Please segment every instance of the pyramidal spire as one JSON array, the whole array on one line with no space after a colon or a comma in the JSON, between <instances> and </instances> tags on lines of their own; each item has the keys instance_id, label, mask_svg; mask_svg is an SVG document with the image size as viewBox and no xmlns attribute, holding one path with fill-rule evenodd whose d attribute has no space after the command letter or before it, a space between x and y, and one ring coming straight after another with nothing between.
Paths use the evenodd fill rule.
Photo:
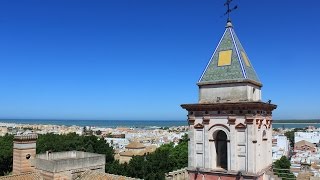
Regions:
<instances>
[{"instance_id":1,"label":"pyramidal spire","mask_svg":"<svg viewBox=\"0 0 320 180\"><path fill-rule=\"evenodd\" d=\"M222 37L219 42L211 58L199 80L197 85L208 84L212 84L229 83L236 82L249 81L261 87L262 85L255 71L251 62L248 57L246 52L240 42L235 32L232 24L229 18L225 30Z\"/></svg>"}]
</instances>

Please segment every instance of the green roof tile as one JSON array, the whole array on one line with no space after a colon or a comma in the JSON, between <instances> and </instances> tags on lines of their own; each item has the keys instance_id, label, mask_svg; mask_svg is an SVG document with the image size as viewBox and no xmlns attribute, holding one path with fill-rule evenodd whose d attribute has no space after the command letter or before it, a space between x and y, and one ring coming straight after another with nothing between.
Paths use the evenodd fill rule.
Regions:
<instances>
[{"instance_id":1,"label":"green roof tile","mask_svg":"<svg viewBox=\"0 0 320 180\"><path fill-rule=\"evenodd\" d=\"M230 22L229 22L221 39L215 51L203 73L198 83L217 83L225 81L235 81L250 80L255 82L261 85L261 83L248 57L248 61L246 64L245 57L242 56L246 53L237 36L235 33L233 28ZM218 66L219 54L221 51L225 51L227 50L232 50L231 61L231 65Z\"/></svg>"}]
</instances>

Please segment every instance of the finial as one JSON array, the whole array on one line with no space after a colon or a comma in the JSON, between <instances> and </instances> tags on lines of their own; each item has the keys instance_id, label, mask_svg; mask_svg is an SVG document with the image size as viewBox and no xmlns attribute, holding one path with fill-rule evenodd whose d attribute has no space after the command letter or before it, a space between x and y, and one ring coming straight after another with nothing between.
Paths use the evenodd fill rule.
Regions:
<instances>
[{"instance_id":1,"label":"finial","mask_svg":"<svg viewBox=\"0 0 320 180\"><path fill-rule=\"evenodd\" d=\"M227 20L226 28L232 28L233 26L230 19Z\"/></svg>"},{"instance_id":2,"label":"finial","mask_svg":"<svg viewBox=\"0 0 320 180\"><path fill-rule=\"evenodd\" d=\"M227 15L228 16L227 23L227 27L229 22L230 23L232 27L230 16L230 13L239 7L236 5L232 8L230 8L230 5L233 0L227 0L225 4L224 2L224 6L227 6L227 10L224 15Z\"/></svg>"}]
</instances>

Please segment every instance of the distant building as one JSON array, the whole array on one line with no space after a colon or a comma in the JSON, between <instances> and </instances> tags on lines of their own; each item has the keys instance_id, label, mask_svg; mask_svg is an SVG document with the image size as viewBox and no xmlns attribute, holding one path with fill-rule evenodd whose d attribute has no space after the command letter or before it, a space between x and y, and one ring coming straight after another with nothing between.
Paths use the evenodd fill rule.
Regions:
<instances>
[{"instance_id":1,"label":"distant building","mask_svg":"<svg viewBox=\"0 0 320 180\"><path fill-rule=\"evenodd\" d=\"M295 132L295 143L300 141L305 140L311 143L315 143L315 144L320 142L320 132Z\"/></svg>"},{"instance_id":2,"label":"distant building","mask_svg":"<svg viewBox=\"0 0 320 180\"><path fill-rule=\"evenodd\" d=\"M294 145L294 150L297 151L307 151L316 152L317 149L315 144L312 143L305 140L301 140L303 141L296 142Z\"/></svg>"},{"instance_id":3,"label":"distant building","mask_svg":"<svg viewBox=\"0 0 320 180\"><path fill-rule=\"evenodd\" d=\"M126 150L115 155L115 159L118 159L120 163L129 163L133 156L143 156L149 153L151 153L155 151L157 147L153 145L147 147L141 143L137 141L133 141L126 146Z\"/></svg>"},{"instance_id":4,"label":"distant building","mask_svg":"<svg viewBox=\"0 0 320 180\"><path fill-rule=\"evenodd\" d=\"M3 136L7 134L8 132L8 128L5 126L0 126L0 136Z\"/></svg>"},{"instance_id":5,"label":"distant building","mask_svg":"<svg viewBox=\"0 0 320 180\"><path fill-rule=\"evenodd\" d=\"M109 144L115 149L124 149L126 145L130 144L129 143L129 140L125 138L115 138L111 137L113 138L105 137L107 138L104 138L108 144Z\"/></svg>"},{"instance_id":6,"label":"distant building","mask_svg":"<svg viewBox=\"0 0 320 180\"><path fill-rule=\"evenodd\" d=\"M279 159L283 156L289 157L290 147L290 142L286 136L282 135L275 135L277 136L273 136L272 141L272 157L273 161L275 161Z\"/></svg>"}]
</instances>

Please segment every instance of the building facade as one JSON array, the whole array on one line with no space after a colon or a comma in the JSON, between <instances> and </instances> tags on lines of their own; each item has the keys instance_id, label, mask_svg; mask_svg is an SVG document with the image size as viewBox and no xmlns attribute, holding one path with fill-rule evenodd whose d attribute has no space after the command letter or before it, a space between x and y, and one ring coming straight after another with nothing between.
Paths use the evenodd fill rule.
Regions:
<instances>
[{"instance_id":1,"label":"building facade","mask_svg":"<svg viewBox=\"0 0 320 180\"><path fill-rule=\"evenodd\" d=\"M225 31L201 77L197 84L199 87L199 101L195 104L182 104L181 106L188 111L189 134L188 155L188 171L190 179L236 179L241 177L245 179L264 179L266 173L270 168L272 164L272 111L277 107L269 102L262 102L261 95L261 89L262 85L245 51L238 38L230 21L228 21Z\"/></svg>"}]
</instances>

